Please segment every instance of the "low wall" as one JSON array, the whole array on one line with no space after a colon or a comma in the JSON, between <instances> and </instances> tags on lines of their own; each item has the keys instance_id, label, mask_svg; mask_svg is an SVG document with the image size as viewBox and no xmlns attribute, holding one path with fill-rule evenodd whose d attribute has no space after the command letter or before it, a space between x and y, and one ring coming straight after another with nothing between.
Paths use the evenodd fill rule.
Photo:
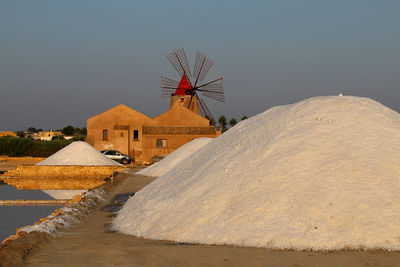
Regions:
<instances>
[{"instance_id":1,"label":"low wall","mask_svg":"<svg viewBox=\"0 0 400 267\"><path fill-rule=\"evenodd\" d=\"M18 166L16 169L10 170L1 175L0 176L0 180L2 180L6 183L19 189L43 190L54 189L83 189L81 188L89 189L97 187L105 183L106 180L125 168L116 166Z\"/></svg>"},{"instance_id":2,"label":"low wall","mask_svg":"<svg viewBox=\"0 0 400 267\"><path fill-rule=\"evenodd\" d=\"M55 179L57 178L50 179L36 178L38 179L32 178L5 178L3 179L0 177L4 182L11 186L13 186L20 190L67 190L90 189L95 188L100 186L107 182L105 179Z\"/></svg>"},{"instance_id":3,"label":"low wall","mask_svg":"<svg viewBox=\"0 0 400 267\"><path fill-rule=\"evenodd\" d=\"M44 157L12 157L1 155L0 156L0 162L17 162L32 163L36 163L44 160L46 158Z\"/></svg>"}]
</instances>

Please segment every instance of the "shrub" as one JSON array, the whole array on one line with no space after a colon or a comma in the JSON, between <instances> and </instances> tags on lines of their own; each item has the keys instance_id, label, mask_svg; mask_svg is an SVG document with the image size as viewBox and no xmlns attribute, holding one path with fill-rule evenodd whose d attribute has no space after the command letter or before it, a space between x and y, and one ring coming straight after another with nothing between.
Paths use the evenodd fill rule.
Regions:
<instances>
[{"instance_id":1,"label":"shrub","mask_svg":"<svg viewBox=\"0 0 400 267\"><path fill-rule=\"evenodd\" d=\"M0 138L0 155L5 155L13 157L25 156L42 157L47 157L53 154L59 150L70 144L73 140L54 140L50 141L34 140L30 138L22 138L6 136Z\"/></svg>"},{"instance_id":2,"label":"shrub","mask_svg":"<svg viewBox=\"0 0 400 267\"><path fill-rule=\"evenodd\" d=\"M67 126L62 129L62 133L66 136L73 136L74 134L74 127L70 125Z\"/></svg>"}]
</instances>

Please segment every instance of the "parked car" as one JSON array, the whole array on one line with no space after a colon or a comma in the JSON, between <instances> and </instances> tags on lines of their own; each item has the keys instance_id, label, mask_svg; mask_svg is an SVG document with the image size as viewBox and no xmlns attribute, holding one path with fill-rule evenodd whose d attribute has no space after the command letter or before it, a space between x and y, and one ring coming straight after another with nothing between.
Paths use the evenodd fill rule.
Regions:
<instances>
[{"instance_id":1,"label":"parked car","mask_svg":"<svg viewBox=\"0 0 400 267\"><path fill-rule=\"evenodd\" d=\"M101 153L105 156L118 162L124 164L128 164L132 162L133 161L132 157L123 154L118 151L114 150L102 150Z\"/></svg>"}]
</instances>

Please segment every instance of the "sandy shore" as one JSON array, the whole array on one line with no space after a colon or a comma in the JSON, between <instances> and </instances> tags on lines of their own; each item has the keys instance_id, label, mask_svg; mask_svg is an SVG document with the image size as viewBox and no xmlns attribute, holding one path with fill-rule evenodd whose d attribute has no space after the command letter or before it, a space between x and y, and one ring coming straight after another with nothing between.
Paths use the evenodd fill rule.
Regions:
<instances>
[{"instance_id":1,"label":"sandy shore","mask_svg":"<svg viewBox=\"0 0 400 267\"><path fill-rule=\"evenodd\" d=\"M117 177L118 181L111 188L107 201L98 208L80 224L64 233L61 237L49 239L39 245L31 244L30 252L23 261L27 266L155 266L233 266L382 266L396 266L400 261L400 253L384 251L355 251L321 252L271 251L265 249L199 245L179 244L169 241L159 241L142 239L120 234L110 231L110 224L114 216L112 212L106 211L101 209L110 203L117 194L136 192L155 179L153 178L130 174L122 174ZM15 259L14 263L19 266L22 259Z\"/></svg>"}]
</instances>

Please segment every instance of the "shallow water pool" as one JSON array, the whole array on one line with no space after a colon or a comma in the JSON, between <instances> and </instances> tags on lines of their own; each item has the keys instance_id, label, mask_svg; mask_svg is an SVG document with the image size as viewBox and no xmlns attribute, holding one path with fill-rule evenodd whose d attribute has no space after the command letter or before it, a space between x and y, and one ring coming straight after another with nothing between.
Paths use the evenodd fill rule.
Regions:
<instances>
[{"instance_id":1,"label":"shallow water pool","mask_svg":"<svg viewBox=\"0 0 400 267\"><path fill-rule=\"evenodd\" d=\"M8 236L15 233L16 228L21 227L27 225L31 225L42 217L46 217L56 209L62 206L0 206L0 242L4 240ZM1 183L0 184L0 199L14 200L15 199L52 199L51 197L40 190L19 190L14 187Z\"/></svg>"}]
</instances>

